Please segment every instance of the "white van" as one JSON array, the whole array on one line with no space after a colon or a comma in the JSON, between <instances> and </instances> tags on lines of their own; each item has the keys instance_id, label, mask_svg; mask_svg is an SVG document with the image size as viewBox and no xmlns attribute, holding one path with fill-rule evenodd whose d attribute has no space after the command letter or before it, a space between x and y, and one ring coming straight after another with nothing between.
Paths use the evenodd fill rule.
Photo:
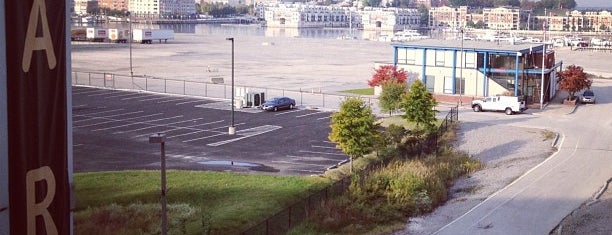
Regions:
<instances>
[{"instance_id":1,"label":"white van","mask_svg":"<svg viewBox=\"0 0 612 235\"><path fill-rule=\"evenodd\" d=\"M482 99L478 100L473 100L471 105L474 112L487 111L504 111L508 115L522 112L527 109L524 101L519 101L518 97L508 96L496 96L492 97L486 97Z\"/></svg>"}]
</instances>

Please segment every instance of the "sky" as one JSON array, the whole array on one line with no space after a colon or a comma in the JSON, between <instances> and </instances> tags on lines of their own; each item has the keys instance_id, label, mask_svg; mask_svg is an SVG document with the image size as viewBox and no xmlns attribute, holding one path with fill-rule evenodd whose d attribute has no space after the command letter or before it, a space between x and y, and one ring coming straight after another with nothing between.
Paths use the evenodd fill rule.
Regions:
<instances>
[{"instance_id":1,"label":"sky","mask_svg":"<svg viewBox=\"0 0 612 235\"><path fill-rule=\"evenodd\" d=\"M578 7L612 7L612 0L575 0L577 4Z\"/></svg>"}]
</instances>

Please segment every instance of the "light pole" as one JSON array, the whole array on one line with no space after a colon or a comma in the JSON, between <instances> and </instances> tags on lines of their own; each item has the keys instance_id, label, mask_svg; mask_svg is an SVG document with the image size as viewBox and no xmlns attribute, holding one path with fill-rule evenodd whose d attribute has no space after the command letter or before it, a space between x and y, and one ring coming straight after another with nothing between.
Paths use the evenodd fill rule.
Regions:
<instances>
[{"instance_id":1,"label":"light pole","mask_svg":"<svg viewBox=\"0 0 612 235\"><path fill-rule=\"evenodd\" d=\"M235 134L234 117L234 105L235 107L234 100L234 39L235 38L231 37L225 39L231 41L232 50L231 51L232 55L231 64L231 123L228 132L229 135L233 135Z\"/></svg>"},{"instance_id":2,"label":"light pole","mask_svg":"<svg viewBox=\"0 0 612 235\"><path fill-rule=\"evenodd\" d=\"M462 105L462 101L463 85L463 74L464 58L463 54L464 46L464 29L465 28L461 27L461 47L460 58L461 56L460 65L460 70L459 89L459 104Z\"/></svg>"},{"instance_id":3,"label":"light pole","mask_svg":"<svg viewBox=\"0 0 612 235\"><path fill-rule=\"evenodd\" d=\"M167 235L167 214L166 203L167 205L166 198L166 175L165 152L165 135L160 133L149 136L149 143L161 143L161 159L160 157L161 163L161 211L162 209L161 216L162 224L161 235Z\"/></svg>"},{"instance_id":4,"label":"light pole","mask_svg":"<svg viewBox=\"0 0 612 235\"><path fill-rule=\"evenodd\" d=\"M130 77L133 81L133 75L132 56L132 42L133 36L132 27L132 23L131 12L128 11L127 13L129 22L129 38L128 40L129 44L129 48L130 66Z\"/></svg>"}]
</instances>

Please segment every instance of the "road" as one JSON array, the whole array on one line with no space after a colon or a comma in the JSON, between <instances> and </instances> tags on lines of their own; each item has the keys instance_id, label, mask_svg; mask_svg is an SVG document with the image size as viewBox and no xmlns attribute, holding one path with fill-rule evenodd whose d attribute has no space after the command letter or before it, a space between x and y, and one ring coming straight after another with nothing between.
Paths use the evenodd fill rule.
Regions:
<instances>
[{"instance_id":1,"label":"road","mask_svg":"<svg viewBox=\"0 0 612 235\"><path fill-rule=\"evenodd\" d=\"M552 114L545 112L535 112L522 120L520 125L527 127L538 127L557 131L560 135L558 146L558 152L501 190L495 193L463 215L440 229L435 234L548 234L563 218L590 198L599 190L605 181L612 177L612 119L610 115L612 111L612 80L596 80L592 88L597 96L598 102L594 105L581 105L571 114ZM461 118L475 118L472 113L464 112Z\"/></svg>"}]
</instances>

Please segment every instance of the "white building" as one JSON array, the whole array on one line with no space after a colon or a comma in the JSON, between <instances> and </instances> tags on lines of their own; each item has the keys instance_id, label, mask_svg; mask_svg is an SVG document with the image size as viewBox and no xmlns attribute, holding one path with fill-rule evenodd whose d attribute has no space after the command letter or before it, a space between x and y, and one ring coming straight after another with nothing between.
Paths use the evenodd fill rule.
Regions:
<instances>
[{"instance_id":1,"label":"white building","mask_svg":"<svg viewBox=\"0 0 612 235\"><path fill-rule=\"evenodd\" d=\"M75 0L74 2L73 0L74 8L74 14L79 15L88 15L87 10L97 8L98 3L97 0Z\"/></svg>"},{"instance_id":2,"label":"white building","mask_svg":"<svg viewBox=\"0 0 612 235\"><path fill-rule=\"evenodd\" d=\"M267 27L285 27L289 28L312 27L345 27L357 29L372 30L383 30L394 31L404 29L411 29L419 27L420 23L420 15L417 9L383 8L369 7L359 10L355 7L320 6L316 5L296 4L274 4L265 6L264 17Z\"/></svg>"},{"instance_id":3,"label":"white building","mask_svg":"<svg viewBox=\"0 0 612 235\"><path fill-rule=\"evenodd\" d=\"M166 16L171 16L190 15L196 13L195 4L193 0L129 0L128 10L131 12L138 15L145 15L165 17Z\"/></svg>"}]
</instances>

